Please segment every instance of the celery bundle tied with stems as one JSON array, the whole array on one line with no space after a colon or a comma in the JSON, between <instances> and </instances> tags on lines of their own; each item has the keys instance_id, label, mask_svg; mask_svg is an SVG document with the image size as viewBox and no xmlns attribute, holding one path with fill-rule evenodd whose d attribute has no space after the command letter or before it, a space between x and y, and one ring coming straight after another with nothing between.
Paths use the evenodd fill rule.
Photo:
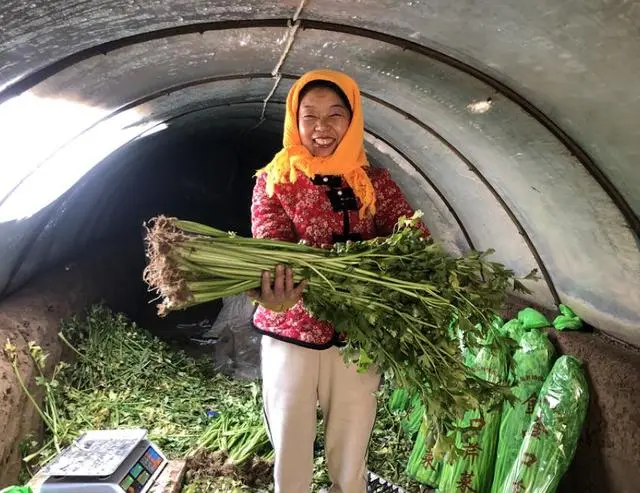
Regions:
<instances>
[{"instance_id":1,"label":"celery bundle tied with stems","mask_svg":"<svg viewBox=\"0 0 640 493\"><path fill-rule=\"evenodd\" d=\"M460 354L460 341L451 337L448 327L454 317L464 336L462 343L469 346L491 339L491 344L502 344L500 337L487 338L493 316L501 308L507 288L525 289L510 270L498 263L486 259L491 252L472 252L460 257L453 257L431 239L425 239L416 226L420 213L411 218L401 218L392 236L365 241L336 244L330 249L315 248L307 245L264 239L245 238L197 223L159 216L152 220L146 238L148 263L143 278L160 296L159 315L260 287L262 271L274 271L275 265L284 264L293 268L295 281L309 280L304 296L304 306L318 319L331 322L338 332L346 336L345 360L356 363L363 372L373 363L400 388L419 393L426 406L425 416L434 431L430 445L435 445L434 454L453 450L453 439L447 436L468 408L491 408L512 395L507 387L487 382L474 375L464 366Z\"/></svg>"}]
</instances>

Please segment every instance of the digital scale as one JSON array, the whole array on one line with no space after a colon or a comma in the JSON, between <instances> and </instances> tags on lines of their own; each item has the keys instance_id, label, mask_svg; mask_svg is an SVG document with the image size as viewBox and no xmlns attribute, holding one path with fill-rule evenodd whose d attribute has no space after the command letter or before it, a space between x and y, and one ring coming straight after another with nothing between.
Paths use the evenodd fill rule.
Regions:
<instances>
[{"instance_id":1,"label":"digital scale","mask_svg":"<svg viewBox=\"0 0 640 493\"><path fill-rule=\"evenodd\" d=\"M88 431L80 436L41 471L47 477L36 492L45 493L147 493L168 462L157 446L146 438L148 432L143 429L121 429Z\"/></svg>"}]
</instances>

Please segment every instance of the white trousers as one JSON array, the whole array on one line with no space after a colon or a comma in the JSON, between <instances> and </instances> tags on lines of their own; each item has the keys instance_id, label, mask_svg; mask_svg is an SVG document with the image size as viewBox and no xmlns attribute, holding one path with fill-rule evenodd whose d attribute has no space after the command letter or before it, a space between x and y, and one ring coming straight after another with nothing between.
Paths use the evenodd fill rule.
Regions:
<instances>
[{"instance_id":1,"label":"white trousers","mask_svg":"<svg viewBox=\"0 0 640 493\"><path fill-rule=\"evenodd\" d=\"M263 335L261 349L264 406L266 424L275 452L275 493L306 493L310 491L313 473L314 445L317 423L317 408L318 402L323 412L325 427L325 450L329 476L332 482L330 493L366 493L366 465L367 451L376 413L376 399L373 394L379 388L380 376L376 371L358 373L354 365L346 366L336 347L323 350L308 349Z\"/></svg>"}]
</instances>

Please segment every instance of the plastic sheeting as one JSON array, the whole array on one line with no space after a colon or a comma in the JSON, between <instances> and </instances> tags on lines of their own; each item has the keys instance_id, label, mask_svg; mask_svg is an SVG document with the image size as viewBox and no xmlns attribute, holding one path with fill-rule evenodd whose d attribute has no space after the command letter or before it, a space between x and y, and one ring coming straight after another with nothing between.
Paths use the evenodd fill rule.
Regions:
<instances>
[{"instance_id":1,"label":"plastic sheeting","mask_svg":"<svg viewBox=\"0 0 640 493\"><path fill-rule=\"evenodd\" d=\"M255 380L260 379L260 343L261 335L252 329L252 318L255 308L251 300L245 295L237 295L223 299L223 306L213 324L202 333L196 342L213 345L213 364L215 370L237 378Z\"/></svg>"}]
</instances>

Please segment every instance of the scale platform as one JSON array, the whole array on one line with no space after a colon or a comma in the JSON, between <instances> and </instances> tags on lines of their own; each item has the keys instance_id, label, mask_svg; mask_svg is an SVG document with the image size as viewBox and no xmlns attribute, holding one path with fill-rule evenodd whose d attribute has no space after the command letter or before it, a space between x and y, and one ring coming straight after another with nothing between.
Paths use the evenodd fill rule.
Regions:
<instances>
[{"instance_id":1,"label":"scale platform","mask_svg":"<svg viewBox=\"0 0 640 493\"><path fill-rule=\"evenodd\" d=\"M119 429L117 430L105 430L87 431L75 440L73 444L66 449L41 470L40 475L47 477L36 490L41 493L148 493L167 464L167 460L157 446L148 440L146 429Z\"/></svg>"}]
</instances>

